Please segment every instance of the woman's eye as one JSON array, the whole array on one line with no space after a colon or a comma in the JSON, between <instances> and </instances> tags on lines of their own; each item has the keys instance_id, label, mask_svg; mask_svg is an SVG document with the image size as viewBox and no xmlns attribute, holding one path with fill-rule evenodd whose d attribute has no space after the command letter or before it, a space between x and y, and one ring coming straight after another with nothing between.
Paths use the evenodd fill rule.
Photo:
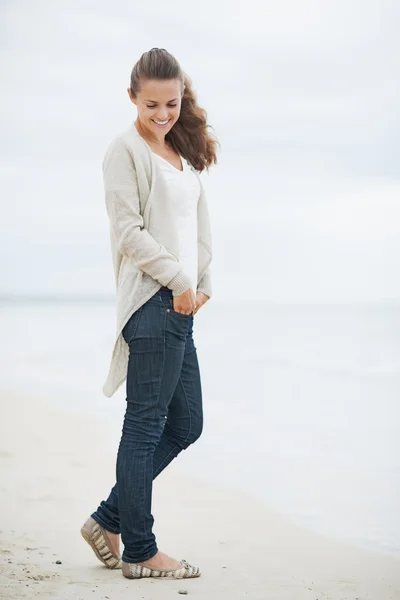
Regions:
<instances>
[{"instance_id":1,"label":"woman's eye","mask_svg":"<svg viewBox=\"0 0 400 600\"><path fill-rule=\"evenodd\" d=\"M157 107L155 106L151 106L147 105L146 104L147 108L151 109L155 109ZM168 107L172 108L177 106L177 104L169 104Z\"/></svg>"}]
</instances>

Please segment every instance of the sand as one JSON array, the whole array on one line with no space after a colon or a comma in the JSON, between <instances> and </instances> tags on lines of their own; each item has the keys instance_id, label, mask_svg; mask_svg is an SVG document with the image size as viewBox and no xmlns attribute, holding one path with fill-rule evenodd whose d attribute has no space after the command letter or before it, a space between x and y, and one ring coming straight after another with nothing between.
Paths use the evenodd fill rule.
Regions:
<instances>
[{"instance_id":1,"label":"sand","mask_svg":"<svg viewBox=\"0 0 400 600\"><path fill-rule=\"evenodd\" d=\"M321 536L298 526L253 498L216 487L180 474L176 468L168 469L155 483L154 510L159 547L166 552L200 566L203 574L200 579L187 581L129 580L123 578L120 571L109 571L100 564L78 533L81 525L113 483L115 458L103 441L106 425L102 422L66 413L39 398L20 397L4 392L0 396L0 515L0 598L9 600L39 598L58 600L116 599L165 600L186 596L210 600L235 599L270 600L400 600L400 559L356 548Z\"/></svg>"}]
</instances>

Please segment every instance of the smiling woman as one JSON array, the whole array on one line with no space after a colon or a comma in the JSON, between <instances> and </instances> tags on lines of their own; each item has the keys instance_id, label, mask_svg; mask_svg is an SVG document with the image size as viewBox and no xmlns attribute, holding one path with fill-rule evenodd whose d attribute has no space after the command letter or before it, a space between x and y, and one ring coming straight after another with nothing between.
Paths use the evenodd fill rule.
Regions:
<instances>
[{"instance_id":1,"label":"smiling woman","mask_svg":"<svg viewBox=\"0 0 400 600\"><path fill-rule=\"evenodd\" d=\"M129 88L128 91L132 102L138 106L139 122L145 126L147 120L150 126L153 123L160 127L169 131L178 120L180 114L181 100L181 83L179 79L173 79L164 81L146 80L142 83L141 91L135 96ZM170 100L171 96L175 96Z\"/></svg>"},{"instance_id":2,"label":"smiling woman","mask_svg":"<svg viewBox=\"0 0 400 600\"><path fill-rule=\"evenodd\" d=\"M132 70L130 86L128 93L133 103L137 106L138 114L137 126L139 131L148 142L157 144L165 150L170 150L169 155L180 153L197 171L202 171L216 162L216 149L217 141L208 131L206 111L198 105L189 77L183 73L177 60L164 49L153 49L141 57Z\"/></svg>"},{"instance_id":3,"label":"smiling woman","mask_svg":"<svg viewBox=\"0 0 400 600\"><path fill-rule=\"evenodd\" d=\"M154 577L177 578L199 577L200 570L183 561L178 561L158 551L152 528L154 520L151 513L152 482L179 453L197 440L203 428L202 393L199 367L193 337L194 315L211 297L210 263L212 256L211 232L206 200L198 174L216 162L216 140L208 131L205 111L198 106L189 80L182 71L176 59L164 49L153 49L143 55L133 68L128 95L137 108L137 120L128 130L110 144L103 163L106 204L110 222L112 252L117 288L117 339L114 347L109 375L104 388L106 395L111 396L126 378L127 407L117 461L117 481L108 497L84 524L81 533L102 563L109 568L121 568L126 578ZM122 561L119 550L120 533L124 546Z\"/></svg>"},{"instance_id":4,"label":"smiling woman","mask_svg":"<svg viewBox=\"0 0 400 600\"><path fill-rule=\"evenodd\" d=\"M180 79L172 79L170 80L144 80L141 84L140 90L134 95L129 87L128 92L132 101L137 107L138 114L137 129L156 154L163 157L178 169L182 169L180 157L175 148L166 144L163 139L170 133L180 117L182 86Z\"/></svg>"}]
</instances>

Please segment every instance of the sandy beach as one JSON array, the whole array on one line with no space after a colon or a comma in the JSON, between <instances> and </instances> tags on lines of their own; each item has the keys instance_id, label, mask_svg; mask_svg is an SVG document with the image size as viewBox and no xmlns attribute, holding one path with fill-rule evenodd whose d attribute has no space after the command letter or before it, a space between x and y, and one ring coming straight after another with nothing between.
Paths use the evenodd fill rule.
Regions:
<instances>
[{"instance_id":1,"label":"sandy beach","mask_svg":"<svg viewBox=\"0 0 400 600\"><path fill-rule=\"evenodd\" d=\"M390 556L359 549L321 536L300 527L246 495L227 491L180 474L177 469L171 468L155 484L154 512L159 545L163 550L200 566L203 572L200 579L187 581L125 580L119 571L109 571L97 562L91 550L80 537L79 528L113 481L115 457L102 445L105 423L66 413L37 397L18 397L3 391L1 398L0 438L1 500L1 545L0 598L7 600L45 598L56 600L119 599L167 600L185 592L190 596L203 599L306 600L398 600L400 596L400 561Z\"/></svg>"}]
</instances>

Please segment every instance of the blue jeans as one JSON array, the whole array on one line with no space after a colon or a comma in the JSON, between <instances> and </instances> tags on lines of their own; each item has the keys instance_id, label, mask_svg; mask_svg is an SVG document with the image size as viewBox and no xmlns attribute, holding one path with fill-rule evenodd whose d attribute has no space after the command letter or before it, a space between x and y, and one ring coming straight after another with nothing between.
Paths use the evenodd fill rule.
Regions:
<instances>
[{"instance_id":1,"label":"blue jeans","mask_svg":"<svg viewBox=\"0 0 400 600\"><path fill-rule=\"evenodd\" d=\"M126 385L127 405L117 460L116 477L117 481L107 500L102 502L92 517L108 531L121 534L124 550L122 558L125 562L141 562L149 559L157 553L156 539L152 531L154 520L151 513L152 493L152 481L180 452L198 439L202 432L203 420L201 382L196 350L193 339L193 315L186 316L174 311L172 292L167 288L161 288L155 295L133 314L122 332L130 350Z\"/></svg>"}]
</instances>

